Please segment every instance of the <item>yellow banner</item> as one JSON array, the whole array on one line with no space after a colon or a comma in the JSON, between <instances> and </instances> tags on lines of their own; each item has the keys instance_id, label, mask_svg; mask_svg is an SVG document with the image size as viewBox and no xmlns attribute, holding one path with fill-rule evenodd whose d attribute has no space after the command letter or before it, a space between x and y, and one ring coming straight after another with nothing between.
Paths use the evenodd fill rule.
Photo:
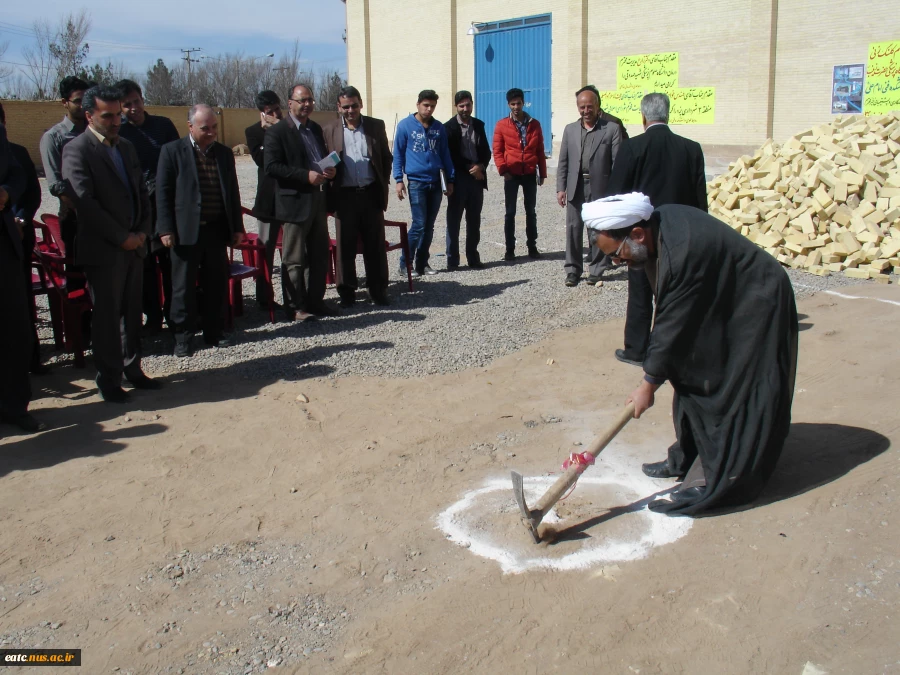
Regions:
<instances>
[{"instance_id":1,"label":"yellow banner","mask_svg":"<svg viewBox=\"0 0 900 675\"><path fill-rule=\"evenodd\" d=\"M869 44L868 61L866 65L866 74L863 99L863 107L865 115L878 115L900 109L900 40Z\"/></svg>"},{"instance_id":2,"label":"yellow banner","mask_svg":"<svg viewBox=\"0 0 900 675\"><path fill-rule=\"evenodd\" d=\"M601 101L601 106L604 111L619 118L626 124L641 124L642 121L640 109L640 103L644 94L642 90L634 89L628 90L606 91L600 91Z\"/></svg>"},{"instance_id":3,"label":"yellow banner","mask_svg":"<svg viewBox=\"0 0 900 675\"><path fill-rule=\"evenodd\" d=\"M623 56L617 59L617 90L636 89L648 93L664 91L678 86L679 56L677 52Z\"/></svg>"},{"instance_id":4,"label":"yellow banner","mask_svg":"<svg viewBox=\"0 0 900 675\"><path fill-rule=\"evenodd\" d=\"M715 102L715 87L698 87L696 88L682 88L672 89L665 92L670 98L670 117L669 124L714 124Z\"/></svg>"}]
</instances>

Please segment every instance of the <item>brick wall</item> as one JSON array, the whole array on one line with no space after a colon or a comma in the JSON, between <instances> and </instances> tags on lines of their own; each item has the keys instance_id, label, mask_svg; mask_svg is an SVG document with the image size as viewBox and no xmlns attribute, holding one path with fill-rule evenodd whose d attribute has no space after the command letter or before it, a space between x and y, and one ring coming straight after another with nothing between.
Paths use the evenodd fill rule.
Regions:
<instances>
[{"instance_id":1,"label":"brick wall","mask_svg":"<svg viewBox=\"0 0 900 675\"><path fill-rule=\"evenodd\" d=\"M868 43L900 38L900 15L893 0L863 0L852 7L825 0L792 3L785 0L698 0L669 7L645 0L601 2L586 0L436 0L347 0L349 79L362 90L370 113L387 120L389 136L395 120L414 111L416 93L427 86L436 89L441 97L437 113L439 120L450 117L452 89L474 89L473 37L466 35L471 22L488 22L545 13L552 13L552 120L549 124L558 147L564 125L577 118L573 91L590 82L602 89L615 89L616 58L623 55L673 51L679 52L679 87L716 87L715 124L678 126L675 131L728 153L760 145L770 135L780 142L803 128L829 120L832 66L866 61ZM641 133L638 125L629 132Z\"/></svg>"},{"instance_id":2,"label":"brick wall","mask_svg":"<svg viewBox=\"0 0 900 675\"><path fill-rule=\"evenodd\" d=\"M846 6L827 0L807 0L801 3L782 1L779 7L778 24L777 63L775 73L775 96L774 139L779 142L812 125L830 121L833 66L867 62L869 43L900 40L900 7L895 0L862 0Z\"/></svg>"}]
</instances>

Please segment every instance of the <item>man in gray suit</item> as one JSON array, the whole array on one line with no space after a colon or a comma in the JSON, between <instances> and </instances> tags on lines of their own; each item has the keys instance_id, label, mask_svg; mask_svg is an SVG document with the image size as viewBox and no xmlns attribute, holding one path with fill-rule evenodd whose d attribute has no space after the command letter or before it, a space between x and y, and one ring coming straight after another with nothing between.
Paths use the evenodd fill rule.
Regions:
<instances>
[{"instance_id":1,"label":"man in gray suit","mask_svg":"<svg viewBox=\"0 0 900 675\"><path fill-rule=\"evenodd\" d=\"M128 397L122 387L122 374L136 389L158 389L160 384L143 373L140 363L140 334L142 322L142 284L143 260L147 253L147 240L151 232L151 214L148 194L137 153L131 143L119 137L121 115L120 90L104 85L92 87L85 92L82 105L88 125L84 133L67 144L63 151L63 178L68 181L78 218L76 264L82 267L89 283L93 306L92 338L94 359L98 370L97 381L101 397L107 402L125 403Z\"/></svg>"},{"instance_id":2,"label":"man in gray suit","mask_svg":"<svg viewBox=\"0 0 900 675\"><path fill-rule=\"evenodd\" d=\"M579 283L583 270L583 251L584 225L581 215L582 204L603 197L622 138L621 127L616 123L600 118L600 94L594 86L589 85L576 92L576 99L580 120L566 126L562 140L557 172L557 196L559 205L566 208L566 258L565 262L566 286L573 287ZM603 272L612 265L591 239L589 243L589 274L586 280L593 285L599 282Z\"/></svg>"}]
</instances>

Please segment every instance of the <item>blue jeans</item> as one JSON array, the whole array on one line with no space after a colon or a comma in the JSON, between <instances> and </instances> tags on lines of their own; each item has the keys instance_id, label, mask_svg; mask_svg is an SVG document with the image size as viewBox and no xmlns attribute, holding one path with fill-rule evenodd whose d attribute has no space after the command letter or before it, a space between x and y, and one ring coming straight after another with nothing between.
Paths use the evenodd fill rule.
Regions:
<instances>
[{"instance_id":1,"label":"blue jeans","mask_svg":"<svg viewBox=\"0 0 900 675\"><path fill-rule=\"evenodd\" d=\"M442 195L440 183L429 183L410 180L408 184L408 191L412 220L408 233L409 249L414 262L414 269L420 273L428 265L431 245L433 239L434 225L441 205ZM405 268L406 262L404 256L401 252L400 267Z\"/></svg>"}]
</instances>

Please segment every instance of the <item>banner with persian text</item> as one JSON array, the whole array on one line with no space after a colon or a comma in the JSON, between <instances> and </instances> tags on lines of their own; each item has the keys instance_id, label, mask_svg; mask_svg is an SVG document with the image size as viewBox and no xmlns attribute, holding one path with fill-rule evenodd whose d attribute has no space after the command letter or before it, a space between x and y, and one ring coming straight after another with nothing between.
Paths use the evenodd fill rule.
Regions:
<instances>
[{"instance_id":1,"label":"banner with persian text","mask_svg":"<svg viewBox=\"0 0 900 675\"><path fill-rule=\"evenodd\" d=\"M867 63L863 99L863 108L866 115L877 115L900 110L900 40L870 44Z\"/></svg>"}]
</instances>

